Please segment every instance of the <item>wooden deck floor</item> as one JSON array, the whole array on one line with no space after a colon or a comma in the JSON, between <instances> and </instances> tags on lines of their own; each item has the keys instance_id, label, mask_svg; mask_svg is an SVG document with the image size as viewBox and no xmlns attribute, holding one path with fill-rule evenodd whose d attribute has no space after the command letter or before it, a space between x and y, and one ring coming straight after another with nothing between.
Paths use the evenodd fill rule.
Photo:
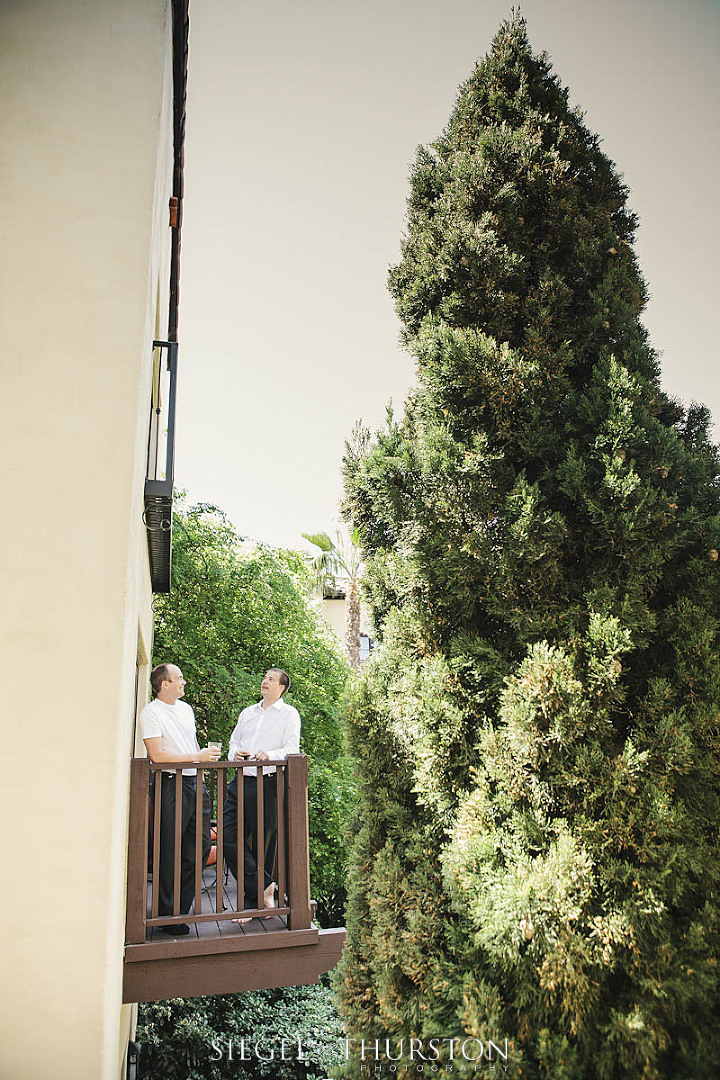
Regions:
<instances>
[{"instance_id":1,"label":"wooden deck floor","mask_svg":"<svg viewBox=\"0 0 720 1080\"><path fill-rule=\"evenodd\" d=\"M210 920L197 923L189 922L190 934L181 938L166 933L157 926L151 926L147 928L146 942L169 942L178 941L189 942L196 939L229 938L246 938L255 935L263 936L269 933L287 929L287 916L271 916L263 918L254 918L247 924L234 923L232 919ZM216 911L216 866L203 869L202 915ZM223 884L224 910L228 911L237 910L237 885L233 875L225 873ZM151 899L152 877L148 876L147 917L151 917Z\"/></svg>"}]
</instances>

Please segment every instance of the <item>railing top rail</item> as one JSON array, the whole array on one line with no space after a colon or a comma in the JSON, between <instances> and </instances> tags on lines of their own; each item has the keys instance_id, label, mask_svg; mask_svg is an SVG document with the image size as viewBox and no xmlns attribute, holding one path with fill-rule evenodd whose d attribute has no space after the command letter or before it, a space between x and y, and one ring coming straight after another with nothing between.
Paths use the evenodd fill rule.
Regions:
<instances>
[{"instance_id":1,"label":"railing top rail","mask_svg":"<svg viewBox=\"0 0 720 1080\"><path fill-rule=\"evenodd\" d=\"M244 758L238 761L232 761L225 759L214 761L199 762L195 761L175 762L166 762L156 763L147 758L135 758L136 761L147 761L149 768L153 771L158 771L174 769L198 769L209 769L222 767L241 768L249 766L255 767L260 766L287 766L287 758L273 759ZM307 757L305 754L291 756Z\"/></svg>"}]
</instances>

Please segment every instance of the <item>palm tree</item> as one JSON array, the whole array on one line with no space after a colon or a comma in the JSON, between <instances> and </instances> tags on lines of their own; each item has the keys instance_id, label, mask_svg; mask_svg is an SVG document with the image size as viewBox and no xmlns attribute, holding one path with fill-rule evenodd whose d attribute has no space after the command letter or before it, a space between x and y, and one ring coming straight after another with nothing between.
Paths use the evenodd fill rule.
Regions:
<instances>
[{"instance_id":1,"label":"palm tree","mask_svg":"<svg viewBox=\"0 0 720 1080\"><path fill-rule=\"evenodd\" d=\"M304 538L320 550L312 561L312 567L321 595L325 595L329 587L336 586L338 577L346 582L345 591L346 608L345 631L345 649L349 664L356 671L360 665L360 608L359 581L362 562L362 558L359 546L360 539L358 530L354 529L348 536L337 529L334 542L327 533L309 534L302 534Z\"/></svg>"}]
</instances>

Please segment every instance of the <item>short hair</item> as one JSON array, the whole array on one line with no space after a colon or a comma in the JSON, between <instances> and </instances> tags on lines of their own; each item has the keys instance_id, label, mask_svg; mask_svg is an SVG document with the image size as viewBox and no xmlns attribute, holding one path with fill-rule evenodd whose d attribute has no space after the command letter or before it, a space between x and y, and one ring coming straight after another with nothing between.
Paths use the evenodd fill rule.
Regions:
<instances>
[{"instance_id":1,"label":"short hair","mask_svg":"<svg viewBox=\"0 0 720 1080\"><path fill-rule=\"evenodd\" d=\"M151 672L150 679L153 692L157 695L161 689L163 681L171 681L170 672L170 668L175 665L167 663L163 663L156 666Z\"/></svg>"},{"instance_id":2,"label":"short hair","mask_svg":"<svg viewBox=\"0 0 720 1080\"><path fill-rule=\"evenodd\" d=\"M283 670L279 668L273 668L269 670L277 672L279 676L279 681L283 689L283 696L290 687L290 679L287 673Z\"/></svg>"}]
</instances>

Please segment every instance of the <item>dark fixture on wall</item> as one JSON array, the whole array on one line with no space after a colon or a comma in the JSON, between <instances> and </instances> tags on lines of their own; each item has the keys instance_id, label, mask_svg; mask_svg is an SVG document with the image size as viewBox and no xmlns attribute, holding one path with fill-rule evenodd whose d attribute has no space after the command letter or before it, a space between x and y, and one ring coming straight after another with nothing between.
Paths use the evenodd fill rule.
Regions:
<instances>
[{"instance_id":1,"label":"dark fixture on wall","mask_svg":"<svg viewBox=\"0 0 720 1080\"><path fill-rule=\"evenodd\" d=\"M157 341L153 341L153 375L146 476L144 490L144 520L147 530L152 592L169 592L170 588L175 417L177 366L177 342Z\"/></svg>"}]
</instances>

